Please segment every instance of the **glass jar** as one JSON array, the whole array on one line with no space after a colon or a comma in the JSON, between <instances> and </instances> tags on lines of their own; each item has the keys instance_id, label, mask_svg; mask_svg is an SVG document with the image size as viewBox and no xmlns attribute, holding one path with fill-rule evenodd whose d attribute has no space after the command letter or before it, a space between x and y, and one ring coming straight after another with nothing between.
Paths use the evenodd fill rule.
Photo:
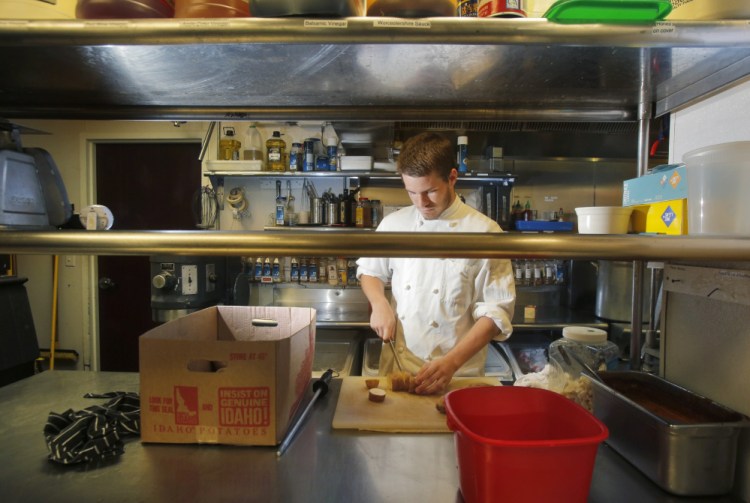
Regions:
<instances>
[{"instance_id":1,"label":"glass jar","mask_svg":"<svg viewBox=\"0 0 750 503\"><path fill-rule=\"evenodd\" d=\"M575 355L588 364L593 370L613 370L617 368L620 351L618 346L607 339L607 332L603 330L594 328L570 326L563 329L563 337L552 342L549 347L549 360L559 365L563 370L574 378L578 378L584 369L572 356L566 360L558 348L563 347L566 353Z\"/></svg>"},{"instance_id":2,"label":"glass jar","mask_svg":"<svg viewBox=\"0 0 750 503\"><path fill-rule=\"evenodd\" d=\"M370 202L368 198L359 198L356 208L356 216L355 223L356 227L363 228L367 228L372 226L372 221L371 206Z\"/></svg>"}]
</instances>

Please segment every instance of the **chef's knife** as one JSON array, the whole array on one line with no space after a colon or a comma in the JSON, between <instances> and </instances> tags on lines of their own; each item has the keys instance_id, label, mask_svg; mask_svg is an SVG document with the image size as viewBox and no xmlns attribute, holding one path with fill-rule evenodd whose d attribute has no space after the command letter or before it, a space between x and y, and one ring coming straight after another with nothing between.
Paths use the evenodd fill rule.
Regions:
<instances>
[{"instance_id":1,"label":"chef's knife","mask_svg":"<svg viewBox=\"0 0 750 503\"><path fill-rule=\"evenodd\" d=\"M389 339L389 344L393 353L394 358L397 365L400 371L403 372L403 368L400 361L393 339Z\"/></svg>"}]
</instances>

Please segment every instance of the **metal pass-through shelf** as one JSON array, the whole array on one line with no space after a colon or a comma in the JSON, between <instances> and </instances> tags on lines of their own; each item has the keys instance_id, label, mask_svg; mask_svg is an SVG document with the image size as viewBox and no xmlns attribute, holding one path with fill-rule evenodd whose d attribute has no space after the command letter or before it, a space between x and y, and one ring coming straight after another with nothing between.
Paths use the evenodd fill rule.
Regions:
<instances>
[{"instance_id":1,"label":"metal pass-through shelf","mask_svg":"<svg viewBox=\"0 0 750 503\"><path fill-rule=\"evenodd\" d=\"M441 120L638 121L644 83L658 116L750 74L750 32L745 21L661 22L651 25L560 25L541 20L434 18L415 20L358 17L333 20L291 18L269 19L152 20L0 21L0 59L11 63L0 67L0 118L187 119L274 119Z\"/></svg>"}]
</instances>

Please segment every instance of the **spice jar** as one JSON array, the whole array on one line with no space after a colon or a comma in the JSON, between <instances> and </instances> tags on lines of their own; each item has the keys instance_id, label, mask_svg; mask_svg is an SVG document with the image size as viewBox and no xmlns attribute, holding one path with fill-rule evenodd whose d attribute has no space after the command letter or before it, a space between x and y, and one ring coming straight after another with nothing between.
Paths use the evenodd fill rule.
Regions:
<instances>
[{"instance_id":1,"label":"spice jar","mask_svg":"<svg viewBox=\"0 0 750 503\"><path fill-rule=\"evenodd\" d=\"M572 353L588 364L593 370L599 370L605 367L609 370L616 369L620 353L619 348L616 344L608 340L606 331L594 328L569 326L563 329L563 337L552 342L549 347L549 361L556 363L567 373L575 378L579 377L584 368L572 357L565 359L558 348L563 347L566 353Z\"/></svg>"}]
</instances>

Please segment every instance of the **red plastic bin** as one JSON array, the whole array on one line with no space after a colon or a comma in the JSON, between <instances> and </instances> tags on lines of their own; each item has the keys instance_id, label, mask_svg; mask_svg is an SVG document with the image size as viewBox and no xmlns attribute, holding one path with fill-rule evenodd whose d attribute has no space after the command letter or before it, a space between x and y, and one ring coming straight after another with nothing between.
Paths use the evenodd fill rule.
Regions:
<instances>
[{"instance_id":1,"label":"red plastic bin","mask_svg":"<svg viewBox=\"0 0 750 503\"><path fill-rule=\"evenodd\" d=\"M446 395L445 404L448 426L454 433L460 480L460 489L466 503L523 501L528 502L585 502L588 496L598 445L608 437L608 428L585 409L559 394L544 389L499 386L467 388L452 391Z\"/></svg>"}]
</instances>

